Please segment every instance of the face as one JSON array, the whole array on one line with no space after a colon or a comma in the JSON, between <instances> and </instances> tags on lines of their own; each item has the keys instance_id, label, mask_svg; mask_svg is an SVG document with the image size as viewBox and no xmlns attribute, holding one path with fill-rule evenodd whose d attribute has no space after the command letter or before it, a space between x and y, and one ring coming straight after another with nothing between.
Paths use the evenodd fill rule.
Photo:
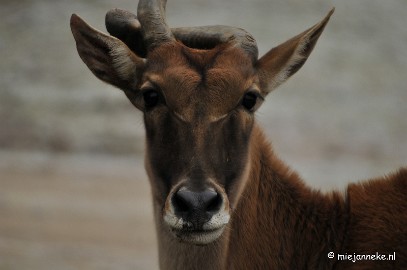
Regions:
<instances>
[{"instance_id":1,"label":"face","mask_svg":"<svg viewBox=\"0 0 407 270\"><path fill-rule=\"evenodd\" d=\"M147 138L147 149L146 166L153 189L156 203L162 210L162 220L175 235L183 241L198 244L205 244L213 241L220 236L230 218L231 210L237 199L237 191L244 181L247 168L250 136L253 125L253 114L263 99L259 90L256 76L250 59L237 49L221 47L206 51L190 49L180 44L172 44L158 48L152 52L141 80L138 93L130 98L135 105L143 111Z\"/></svg>"},{"instance_id":2,"label":"face","mask_svg":"<svg viewBox=\"0 0 407 270\"><path fill-rule=\"evenodd\" d=\"M251 133L254 125L254 114L266 95L296 72L306 61L329 19L333 10L318 24L272 49L259 59L254 59L252 49L249 53L246 48L253 48L253 38L246 34L242 38L241 33L228 38L224 33L209 34L209 41L221 37L217 46L207 50L191 49L176 41L163 19L163 15L155 12L165 10L159 6L145 13L151 2L161 5L167 1L140 1L139 6L144 32L144 42L148 45L146 59L137 55L137 35L141 35L135 15L115 9L109 18L114 21L111 30L121 37L131 28L135 33L127 43L98 31L88 25L77 15L71 16L71 27L80 57L98 78L123 90L132 103L143 112L147 137L146 167L152 186L155 207L161 211L158 222L170 229L176 237L185 242L202 245L215 241L222 233L230 218L231 210L235 208L248 175ZM187 33L178 32L180 38L191 41L214 30L208 27L202 34L195 27ZM240 40L239 46L234 46L236 40Z\"/></svg>"}]
</instances>

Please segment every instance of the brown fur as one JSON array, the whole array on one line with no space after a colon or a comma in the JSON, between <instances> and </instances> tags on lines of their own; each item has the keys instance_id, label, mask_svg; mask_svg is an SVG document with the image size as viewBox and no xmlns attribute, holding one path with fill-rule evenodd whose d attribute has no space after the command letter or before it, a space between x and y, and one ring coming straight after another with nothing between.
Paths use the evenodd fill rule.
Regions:
<instances>
[{"instance_id":1,"label":"brown fur","mask_svg":"<svg viewBox=\"0 0 407 270\"><path fill-rule=\"evenodd\" d=\"M334 192L325 194L307 187L299 176L276 157L259 127L255 126L252 134L250 155L251 165L244 189L236 208L233 213L232 220L227 230L219 240L206 246L193 246L179 242L173 238L161 222L161 209L156 205L156 219L158 229L161 269L177 269L181 266L188 265L188 269L339 269L404 269L407 263L407 168L389 176L349 186L346 193ZM376 252L386 255L396 253L396 261L363 260L354 262L337 260L337 254L375 254ZM331 260L327 256L329 252L335 252L335 257Z\"/></svg>"},{"instance_id":2,"label":"brown fur","mask_svg":"<svg viewBox=\"0 0 407 270\"><path fill-rule=\"evenodd\" d=\"M251 154L252 164L251 173L233 218L231 226L228 255L225 269L403 269L407 263L407 169L401 169L398 173L359 184L351 184L345 194L335 192L323 194L304 185L303 181L275 156L259 128L255 128L252 140L252 149ZM355 262L337 260L336 254L374 254L378 252L386 255L396 253L396 261L361 261ZM328 259L327 252L335 252L335 259Z\"/></svg>"},{"instance_id":3,"label":"brown fur","mask_svg":"<svg viewBox=\"0 0 407 270\"><path fill-rule=\"evenodd\" d=\"M307 187L297 174L292 171L276 157L254 119L254 112L267 94L294 74L305 62L328 21L331 11L326 18L308 30L271 50L256 62L240 48L222 44L207 50L189 48L177 41L163 43L147 52L147 59L140 58L121 41L91 28L76 15L71 17L71 26L80 56L97 77L122 89L133 104L143 112L147 138L146 168L152 187L155 219L158 237L160 264L161 269L377 269L407 269L407 168L386 177L348 186L346 193L333 192L325 194ZM221 217L209 224L221 224L223 232L207 242L196 240L200 247L182 237L191 233L204 234L203 222L191 229L175 228L172 221L183 222L174 210L174 195L183 187L197 194L211 188L223 205L210 217ZM367 260L354 262L338 260L338 254L362 255L376 253L397 255L394 261ZM257 93L256 106L251 110L243 105L242 99L252 92ZM160 98L153 108L148 108L148 103L142 95L153 90ZM328 252L334 252L334 258L328 258ZM188 215L199 212L194 207Z\"/></svg>"}]
</instances>

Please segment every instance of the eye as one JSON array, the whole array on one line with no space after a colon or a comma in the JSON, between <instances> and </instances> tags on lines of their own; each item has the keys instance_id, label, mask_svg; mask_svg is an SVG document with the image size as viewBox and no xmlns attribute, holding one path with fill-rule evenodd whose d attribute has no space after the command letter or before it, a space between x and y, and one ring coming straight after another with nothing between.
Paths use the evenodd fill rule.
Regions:
<instances>
[{"instance_id":1,"label":"eye","mask_svg":"<svg viewBox=\"0 0 407 270\"><path fill-rule=\"evenodd\" d=\"M242 105L246 110L251 111L255 108L256 102L257 104L258 95L252 92L248 92L246 93L245 93L241 102Z\"/></svg>"},{"instance_id":2,"label":"eye","mask_svg":"<svg viewBox=\"0 0 407 270\"><path fill-rule=\"evenodd\" d=\"M150 109L154 107L158 104L160 100L160 96L159 94L156 90L150 89L151 90L146 90L143 94L144 104L145 102L145 107L148 109Z\"/></svg>"}]
</instances>

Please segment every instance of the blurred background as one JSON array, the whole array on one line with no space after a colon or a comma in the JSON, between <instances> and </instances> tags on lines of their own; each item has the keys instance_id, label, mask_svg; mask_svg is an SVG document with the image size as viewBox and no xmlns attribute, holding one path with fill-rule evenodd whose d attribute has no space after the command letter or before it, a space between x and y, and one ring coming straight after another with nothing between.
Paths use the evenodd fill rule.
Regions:
<instances>
[{"instance_id":1,"label":"blurred background","mask_svg":"<svg viewBox=\"0 0 407 270\"><path fill-rule=\"evenodd\" d=\"M144 133L141 114L130 103L120 91L97 80L78 57L69 25L70 14L77 13L93 26L104 31L104 14L115 7L136 11L137 1L124 1L0 0L0 19L0 269L158 269L157 256L149 185L143 167ZM261 54L315 24L335 5L336 11L311 56L300 72L269 96L257 116L280 157L301 174L308 184L322 190L336 189L343 190L348 182L384 175L407 163L407 2L403 0L343 0L339 1L313 0L239 0L215 1L169 0L167 7L167 15L170 26L224 24L242 27L252 33L257 40Z\"/></svg>"}]
</instances>

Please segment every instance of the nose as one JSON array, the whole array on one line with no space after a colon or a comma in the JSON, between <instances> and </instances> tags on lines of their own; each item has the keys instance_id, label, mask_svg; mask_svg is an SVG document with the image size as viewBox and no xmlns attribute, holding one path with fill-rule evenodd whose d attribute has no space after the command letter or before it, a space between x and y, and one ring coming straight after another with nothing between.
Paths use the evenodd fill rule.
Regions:
<instances>
[{"instance_id":1,"label":"nose","mask_svg":"<svg viewBox=\"0 0 407 270\"><path fill-rule=\"evenodd\" d=\"M218 212L219 212L222 205L223 200L221 195L214 190L209 188L202 191L193 191L184 187L180 189L173 195L172 202L176 215L177 215L185 219L190 224L193 226L193 229L202 229L202 225L206 222L210 220L211 217Z\"/></svg>"}]
</instances>

